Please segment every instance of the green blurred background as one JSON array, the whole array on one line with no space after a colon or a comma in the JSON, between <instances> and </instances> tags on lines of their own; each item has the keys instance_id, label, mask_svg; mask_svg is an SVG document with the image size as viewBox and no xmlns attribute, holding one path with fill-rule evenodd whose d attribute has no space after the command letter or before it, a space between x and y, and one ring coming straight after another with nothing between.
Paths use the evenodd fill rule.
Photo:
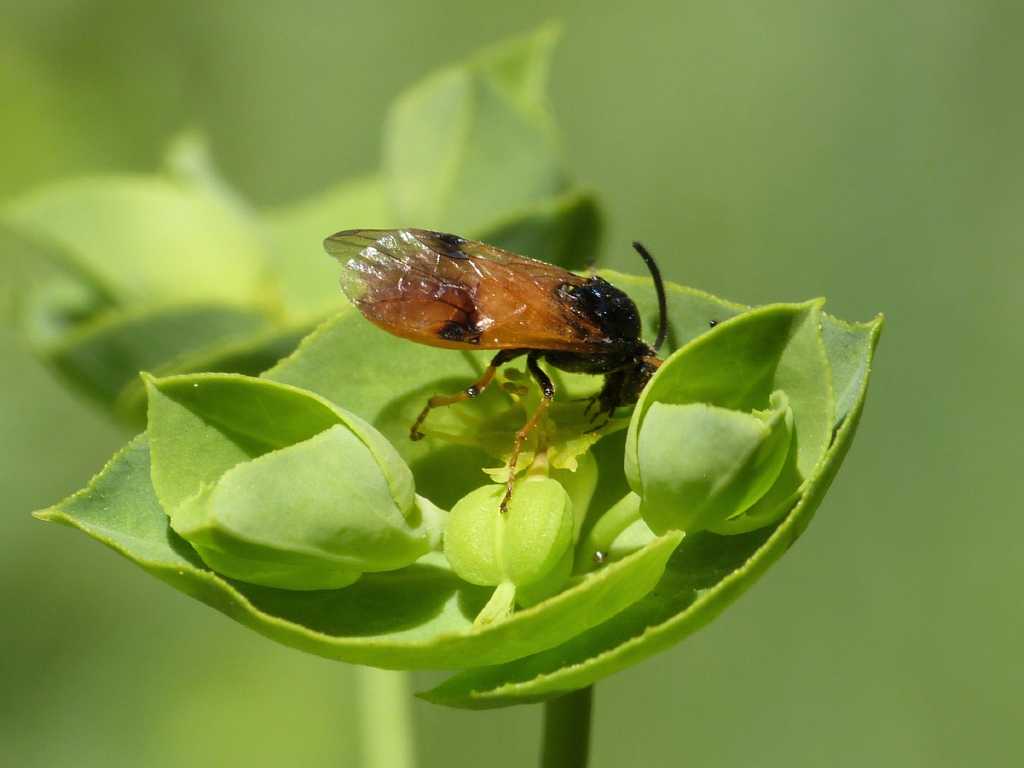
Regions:
<instances>
[{"instance_id":1,"label":"green blurred background","mask_svg":"<svg viewBox=\"0 0 1024 768\"><path fill-rule=\"evenodd\" d=\"M748 303L826 295L832 312L849 319L888 315L866 414L853 451L808 535L747 596L708 628L668 653L598 685L593 765L808 766L1012 766L1024 760L1021 641L1024 632L1021 494L1013 482L1022 453L1020 384L1024 360L1015 313L1024 281L1024 45L1024 5L1012 2L736 2L526 3L416 2L153 2L58 0L18 3L0 3L0 201L47 180L87 172L154 169L169 138L185 127L202 127L227 178L262 206L287 202L377 165L379 131L389 100L427 71L556 15L565 25L553 72L552 100L573 175L599 192L608 211L607 264L637 271L628 240L644 239L670 278ZM83 536L34 521L26 514L80 487L126 438L104 415L68 393L7 330L0 331L0 488L4 493L0 531L0 762L10 766L359 765L358 690L353 669L275 645L162 585ZM411 703L423 766L530 765L538 749L540 713L534 706L478 714L447 710Z\"/></svg>"}]
</instances>

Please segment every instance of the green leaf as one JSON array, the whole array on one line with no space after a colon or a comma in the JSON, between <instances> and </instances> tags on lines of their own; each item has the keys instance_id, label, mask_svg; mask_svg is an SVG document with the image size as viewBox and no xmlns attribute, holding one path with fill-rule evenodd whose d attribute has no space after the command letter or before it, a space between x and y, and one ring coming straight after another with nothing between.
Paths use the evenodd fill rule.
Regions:
<instances>
[{"instance_id":1,"label":"green leaf","mask_svg":"<svg viewBox=\"0 0 1024 768\"><path fill-rule=\"evenodd\" d=\"M429 397L434 394L458 391L479 376L489 358L488 354L453 352L411 343L382 331L368 322L352 306L347 306L304 340L297 351L265 374L267 378L311 390L369 421L394 445L416 475L418 491L443 507L449 507L480 483L483 476L472 469L487 466L492 459L473 447L440 446L430 439L414 442L409 439L409 428ZM457 473L450 470L453 466L461 467Z\"/></svg>"},{"instance_id":2,"label":"green leaf","mask_svg":"<svg viewBox=\"0 0 1024 768\"><path fill-rule=\"evenodd\" d=\"M86 274L91 275L101 290L122 305L164 303L179 300L241 304L267 303L271 298L266 284L265 244L247 218L212 195L155 177L120 176L77 179L48 185L10 204L4 217L14 228L63 248L67 261Z\"/></svg>"},{"instance_id":3,"label":"green leaf","mask_svg":"<svg viewBox=\"0 0 1024 768\"><path fill-rule=\"evenodd\" d=\"M262 331L248 330L237 337L229 337L204 346L197 343L196 347L166 361L141 366L156 377L199 372L231 372L254 376L265 371L293 352L300 342L313 328L308 324L278 327L274 326ZM114 404L114 412L124 422L134 425L144 425L146 412L146 393L144 383L140 377L134 374L121 391Z\"/></svg>"},{"instance_id":4,"label":"green leaf","mask_svg":"<svg viewBox=\"0 0 1024 768\"><path fill-rule=\"evenodd\" d=\"M823 342L829 354L835 402L835 420L838 425L853 411L862 395L861 391L868 374L867 368L870 364L870 357L860 353L864 344L864 328L862 324L849 323L826 314L823 316L822 331Z\"/></svg>"},{"instance_id":5,"label":"green leaf","mask_svg":"<svg viewBox=\"0 0 1024 768\"><path fill-rule=\"evenodd\" d=\"M415 509L409 508L408 520L391 495L380 468L358 436L339 423L308 439L238 464L227 470L213 485L205 487L170 512L172 528L195 547L205 562L219 573L253 583L290 589L335 589L350 584L364 571L388 571L405 567L430 550L430 537Z\"/></svg>"},{"instance_id":6,"label":"green leaf","mask_svg":"<svg viewBox=\"0 0 1024 768\"><path fill-rule=\"evenodd\" d=\"M231 374L198 374L155 380L148 376L149 434L153 454L152 481L174 530L195 546L205 561L220 572L250 582L295 589L337 588L352 582L361 571L391 570L406 566L429 549L431 539L415 506L412 475L391 446L368 424L313 394L273 382Z\"/></svg>"},{"instance_id":7,"label":"green leaf","mask_svg":"<svg viewBox=\"0 0 1024 768\"><path fill-rule=\"evenodd\" d=\"M113 306L112 298L105 293L95 278L66 260L64 252L60 247L17 230L5 221L0 221L0 273L4 303L3 319L19 326L31 345L39 347L49 346L75 326L90 320Z\"/></svg>"},{"instance_id":8,"label":"green leaf","mask_svg":"<svg viewBox=\"0 0 1024 768\"><path fill-rule=\"evenodd\" d=\"M260 633L285 644L326 657L389 668L458 668L504 661L559 644L580 631L601 622L636 601L656 583L681 536L676 532L655 540L644 549L585 578L553 598L487 627L474 628L472 621L489 597L488 590L469 585L456 577L439 554L427 555L413 566L393 572L366 574L350 587L338 590L299 592L257 586L223 578L206 567L189 545L172 531L150 480L150 452L145 438L138 438L113 458L88 488L50 509L37 513L38 517L76 527L125 556L165 582L223 612Z\"/></svg>"},{"instance_id":9,"label":"green leaf","mask_svg":"<svg viewBox=\"0 0 1024 768\"><path fill-rule=\"evenodd\" d=\"M150 426L148 431L154 454L154 484L158 497L167 509L173 508L240 462L305 441L336 425L343 424L356 433L382 468L393 498L401 509L408 509L413 503L413 482L411 474L387 441L361 419L313 393L267 380L231 374L192 374L147 381Z\"/></svg>"},{"instance_id":10,"label":"green leaf","mask_svg":"<svg viewBox=\"0 0 1024 768\"><path fill-rule=\"evenodd\" d=\"M35 261L34 280L24 287L20 315L22 327L38 353L77 387L86 391L127 423L138 424L145 404L137 373L144 369L166 373L204 368L259 373L290 352L309 324L284 323L268 310L266 244L256 216L217 174L201 137L187 133L173 142L168 159L171 178L152 176L82 179L47 186L17 201L4 212L5 224L0 230L0 247L6 258Z\"/></svg>"},{"instance_id":11,"label":"green leaf","mask_svg":"<svg viewBox=\"0 0 1024 768\"><path fill-rule=\"evenodd\" d=\"M20 295L16 294L16 284L11 283L11 320L20 327L29 343L39 351L57 346L66 335L101 317L111 307L87 282L75 279L64 273L50 273L44 282L32 284L23 282Z\"/></svg>"},{"instance_id":12,"label":"green leaf","mask_svg":"<svg viewBox=\"0 0 1024 768\"><path fill-rule=\"evenodd\" d=\"M581 270L591 266L598 261L604 224L600 208L595 197L589 193L574 191L530 206L526 209L489 223L478 232L470 231L470 236L512 251L574 270Z\"/></svg>"},{"instance_id":13,"label":"green leaf","mask_svg":"<svg viewBox=\"0 0 1024 768\"><path fill-rule=\"evenodd\" d=\"M339 276L336 262L325 255L323 248L324 238L340 230L356 228L390 228L399 224L387 199L385 183L379 176L367 176L346 181L318 195L265 213L265 221L271 245L271 266L280 289L284 309L288 317L295 319L321 318L345 305L345 299L339 287Z\"/></svg>"},{"instance_id":14,"label":"green leaf","mask_svg":"<svg viewBox=\"0 0 1024 768\"><path fill-rule=\"evenodd\" d=\"M543 99L551 53L558 31L548 26L533 34L486 50L464 64L444 69L402 94L391 109L385 129L383 163L399 219L424 227L459 232L469 232L493 220L497 214L522 208L560 192L566 184L552 121Z\"/></svg>"},{"instance_id":15,"label":"green leaf","mask_svg":"<svg viewBox=\"0 0 1024 768\"><path fill-rule=\"evenodd\" d=\"M172 138L165 151L164 164L167 176L183 187L208 196L213 200L249 219L254 218L254 212L249 205L242 197L222 176L213 159L208 138L204 133L190 128Z\"/></svg>"},{"instance_id":16,"label":"green leaf","mask_svg":"<svg viewBox=\"0 0 1024 768\"><path fill-rule=\"evenodd\" d=\"M834 424L839 425L853 407L860 393L857 385L865 374L863 368L866 357L857 353L863 342L863 327L822 314L822 342L829 351L829 360L832 371L833 393L842 396L835 406ZM741 514L711 527L715 533L732 534L747 532L774 522L795 503L804 489L806 476L799 466L799 440L794 440L776 483L755 505Z\"/></svg>"},{"instance_id":17,"label":"green leaf","mask_svg":"<svg viewBox=\"0 0 1024 768\"><path fill-rule=\"evenodd\" d=\"M42 351L44 357L74 385L107 406L114 406L128 389L137 386L137 373L142 370L173 369L177 361L200 350L209 350L266 332L270 326L268 318L258 310L215 304L173 305L133 312L113 312L62 335L60 341Z\"/></svg>"},{"instance_id":18,"label":"green leaf","mask_svg":"<svg viewBox=\"0 0 1024 768\"><path fill-rule=\"evenodd\" d=\"M836 392L857 392L848 411L837 413L835 437L800 501L778 525L741 535L721 536L706 532L688 536L674 553L660 583L646 597L612 619L549 651L509 663L462 672L420 696L436 703L465 708L491 708L541 700L589 685L667 648L712 620L760 577L768 567L789 549L810 521L851 444L864 405L873 352L883 325L880 317L871 323L854 325L831 320L842 327L845 342L827 347L833 373L832 385Z\"/></svg>"}]
</instances>

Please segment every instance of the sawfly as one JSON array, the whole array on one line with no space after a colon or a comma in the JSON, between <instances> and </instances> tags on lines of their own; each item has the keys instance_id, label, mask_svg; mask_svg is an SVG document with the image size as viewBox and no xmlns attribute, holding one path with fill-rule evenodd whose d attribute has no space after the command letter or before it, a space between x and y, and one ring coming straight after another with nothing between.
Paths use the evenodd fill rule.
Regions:
<instances>
[{"instance_id":1,"label":"sawfly","mask_svg":"<svg viewBox=\"0 0 1024 768\"><path fill-rule=\"evenodd\" d=\"M652 256L639 242L632 243L652 274L659 305L659 328L653 346L641 340L641 319L635 304L628 295L599 276L584 276L489 245L446 233L420 229L362 230L341 231L325 239L325 249L344 266L340 287L365 318L389 333L421 344L452 349L499 350L479 379L457 394L432 396L409 430L411 439L422 439L421 426L432 409L477 397L492 381L499 366L525 355L527 367L543 395L539 406L515 436L509 463L508 489L501 507L505 509L511 494L513 473L522 446L551 404L556 389L539 362L564 371L604 375L604 386L591 402L597 413L609 415L619 406L633 404L661 361L656 355L667 333L665 292L660 272Z\"/></svg>"}]
</instances>

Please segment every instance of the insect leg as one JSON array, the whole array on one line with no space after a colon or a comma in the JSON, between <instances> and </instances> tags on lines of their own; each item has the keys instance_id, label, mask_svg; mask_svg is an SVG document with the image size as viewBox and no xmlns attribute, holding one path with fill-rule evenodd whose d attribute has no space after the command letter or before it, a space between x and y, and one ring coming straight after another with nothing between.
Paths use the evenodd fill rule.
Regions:
<instances>
[{"instance_id":1,"label":"insect leg","mask_svg":"<svg viewBox=\"0 0 1024 768\"><path fill-rule=\"evenodd\" d=\"M497 353L479 379L461 392L451 395L437 395L430 398L410 429L410 438L414 441L420 440L425 435L419 430L422 424L432 409L449 405L476 397L491 383L498 367L526 353L528 350L516 349L505 349Z\"/></svg>"},{"instance_id":2,"label":"insect leg","mask_svg":"<svg viewBox=\"0 0 1024 768\"><path fill-rule=\"evenodd\" d=\"M508 476L506 492L501 504L501 512L506 512L512 493L514 482L514 472L523 444L530 433L538 424L550 406L556 390L551 380L538 364L539 352L530 352L527 362L527 366L540 388L542 395L541 402L524 426L517 432L513 444L513 449L508 464Z\"/></svg>"},{"instance_id":3,"label":"insect leg","mask_svg":"<svg viewBox=\"0 0 1024 768\"><path fill-rule=\"evenodd\" d=\"M595 396L596 402L595 408L591 417L588 432L596 432L603 428L611 419L616 408L625 401L624 395L629 379L628 369L619 369L606 374L604 385L599 393ZM587 410L584 415L590 415L590 406Z\"/></svg>"}]
</instances>

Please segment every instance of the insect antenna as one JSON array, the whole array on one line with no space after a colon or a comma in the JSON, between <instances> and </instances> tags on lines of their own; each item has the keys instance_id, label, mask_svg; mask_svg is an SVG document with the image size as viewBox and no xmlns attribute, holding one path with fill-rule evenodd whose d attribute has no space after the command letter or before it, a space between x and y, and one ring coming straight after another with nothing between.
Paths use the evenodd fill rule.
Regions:
<instances>
[{"instance_id":1,"label":"insect antenna","mask_svg":"<svg viewBox=\"0 0 1024 768\"><path fill-rule=\"evenodd\" d=\"M654 259L647 249L640 242L634 241L632 244L634 248L644 260L652 276L657 295L659 308L659 327L653 347L656 351L662 346L666 338L668 329L667 322L667 308L665 291L660 271Z\"/></svg>"}]
</instances>

